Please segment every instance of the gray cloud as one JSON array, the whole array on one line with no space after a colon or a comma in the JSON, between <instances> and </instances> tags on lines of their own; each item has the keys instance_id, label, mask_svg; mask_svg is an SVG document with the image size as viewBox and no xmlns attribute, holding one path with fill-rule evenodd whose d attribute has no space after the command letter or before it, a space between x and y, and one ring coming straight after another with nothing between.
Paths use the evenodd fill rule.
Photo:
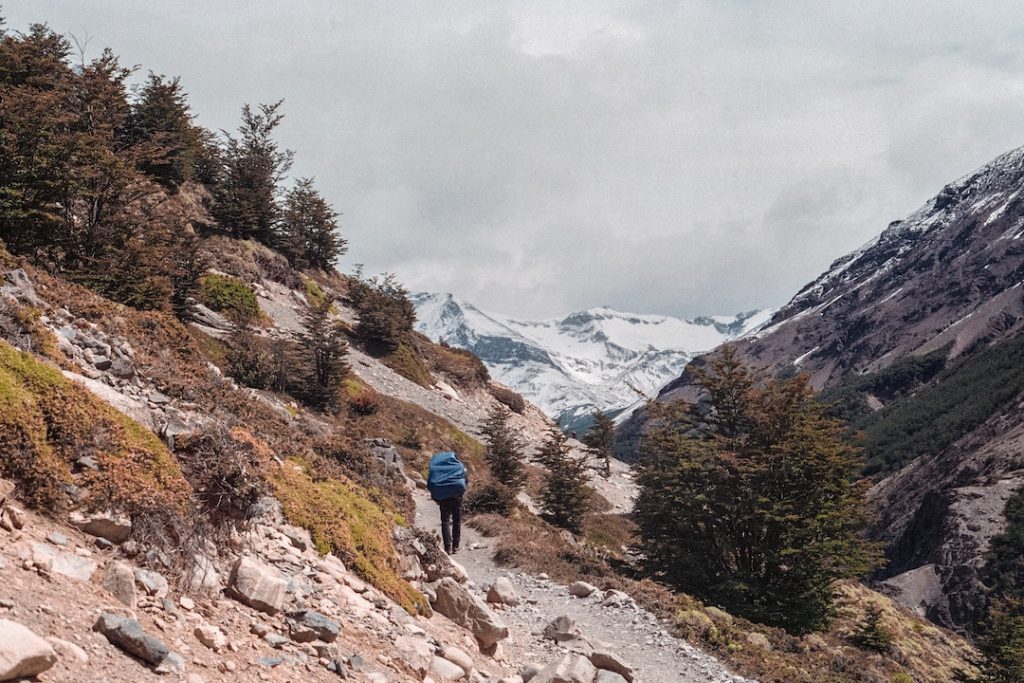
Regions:
<instances>
[{"instance_id":1,"label":"gray cloud","mask_svg":"<svg viewBox=\"0 0 1024 683\"><path fill-rule=\"evenodd\" d=\"M233 128L240 103L287 99L281 141L297 152L296 175L313 175L339 211L352 249L342 269L362 261L369 271L395 271L412 288L454 292L485 308L519 315L547 316L596 305L686 315L727 312L780 304L841 254L856 247L958 176L1024 140L1024 36L1017 2L771 2L487 2L196 1L30 0L3 5L12 29L43 19L59 31L92 35L91 52L110 45L127 62L183 78L204 126Z\"/></svg>"}]
</instances>

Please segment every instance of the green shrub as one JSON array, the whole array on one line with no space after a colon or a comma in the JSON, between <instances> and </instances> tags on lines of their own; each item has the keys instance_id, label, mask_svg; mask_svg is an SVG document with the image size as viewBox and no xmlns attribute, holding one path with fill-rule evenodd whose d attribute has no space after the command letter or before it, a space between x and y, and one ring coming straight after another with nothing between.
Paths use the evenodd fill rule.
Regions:
<instances>
[{"instance_id":1,"label":"green shrub","mask_svg":"<svg viewBox=\"0 0 1024 683\"><path fill-rule=\"evenodd\" d=\"M259 303L253 290L239 279L229 276L213 273L208 273L200 278L199 282L198 297L201 303L218 312L224 312L242 319L251 319L259 317L260 313Z\"/></svg>"}]
</instances>

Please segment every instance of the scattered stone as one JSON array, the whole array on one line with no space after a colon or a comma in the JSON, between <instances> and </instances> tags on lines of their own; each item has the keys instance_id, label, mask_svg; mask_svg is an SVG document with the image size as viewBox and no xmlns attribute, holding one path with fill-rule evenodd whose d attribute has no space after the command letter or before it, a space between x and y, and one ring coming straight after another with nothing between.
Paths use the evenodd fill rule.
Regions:
<instances>
[{"instance_id":1,"label":"scattered stone","mask_svg":"<svg viewBox=\"0 0 1024 683\"><path fill-rule=\"evenodd\" d=\"M280 657L263 657L258 660L258 664L266 668L274 668L284 663L284 659Z\"/></svg>"},{"instance_id":2,"label":"scattered stone","mask_svg":"<svg viewBox=\"0 0 1024 683\"><path fill-rule=\"evenodd\" d=\"M128 653L144 661L154 665L159 665L169 656L170 650L163 642L151 635L145 633L138 621L103 611L93 628L105 636L109 642Z\"/></svg>"},{"instance_id":3,"label":"scattered stone","mask_svg":"<svg viewBox=\"0 0 1024 683\"><path fill-rule=\"evenodd\" d=\"M580 598L584 598L588 597L597 591L597 587L583 581L577 581L569 586L569 593L574 596Z\"/></svg>"},{"instance_id":4,"label":"scattered stone","mask_svg":"<svg viewBox=\"0 0 1024 683\"><path fill-rule=\"evenodd\" d=\"M11 504L5 504L2 511L2 516L10 522L11 530L18 530L23 529L26 523L26 513L19 508Z\"/></svg>"},{"instance_id":5,"label":"scattered stone","mask_svg":"<svg viewBox=\"0 0 1024 683\"><path fill-rule=\"evenodd\" d=\"M68 659L73 659L79 664L87 664L89 661L89 656L81 647L74 643L54 637L46 638L59 656Z\"/></svg>"},{"instance_id":6,"label":"scattered stone","mask_svg":"<svg viewBox=\"0 0 1024 683\"><path fill-rule=\"evenodd\" d=\"M280 649L291 641L287 638L279 634L269 633L263 636L264 641L276 649Z\"/></svg>"},{"instance_id":7,"label":"scattered stone","mask_svg":"<svg viewBox=\"0 0 1024 683\"><path fill-rule=\"evenodd\" d=\"M176 673L180 674L184 673L186 669L186 665L183 658L178 653L171 651L165 658L155 669L155 673Z\"/></svg>"},{"instance_id":8,"label":"scattered stone","mask_svg":"<svg viewBox=\"0 0 1024 683\"><path fill-rule=\"evenodd\" d=\"M520 601L513 584L507 577L500 577L494 581L489 589L487 595L487 602L512 606L520 605Z\"/></svg>"},{"instance_id":9,"label":"scattered stone","mask_svg":"<svg viewBox=\"0 0 1024 683\"><path fill-rule=\"evenodd\" d=\"M524 683L528 683L543 669L539 664L533 663L527 663L520 667L519 672L519 676L523 679Z\"/></svg>"},{"instance_id":10,"label":"scattered stone","mask_svg":"<svg viewBox=\"0 0 1024 683\"><path fill-rule=\"evenodd\" d=\"M429 669L429 674L436 680L443 682L457 681L463 679L466 675L464 670L456 664L442 657L434 656L431 661Z\"/></svg>"},{"instance_id":11,"label":"scattered stone","mask_svg":"<svg viewBox=\"0 0 1024 683\"><path fill-rule=\"evenodd\" d=\"M482 647L488 647L509 636L509 631L502 621L492 612L482 600L474 595L466 588L450 577L444 577L436 587L437 598L434 604L434 609L441 614L467 629L477 638Z\"/></svg>"},{"instance_id":12,"label":"scattered stone","mask_svg":"<svg viewBox=\"0 0 1024 683\"><path fill-rule=\"evenodd\" d=\"M572 618L567 615L561 615L551 622L544 628L543 635L547 638L561 643L576 639L580 637L580 632Z\"/></svg>"},{"instance_id":13,"label":"scattered stone","mask_svg":"<svg viewBox=\"0 0 1024 683\"><path fill-rule=\"evenodd\" d=\"M532 679L532 683L592 683L597 673L596 668L587 658L581 655L570 653L551 663L543 669Z\"/></svg>"},{"instance_id":14,"label":"scattered stone","mask_svg":"<svg viewBox=\"0 0 1024 683\"><path fill-rule=\"evenodd\" d=\"M196 627L193 632L194 636L206 647L219 653L228 647L228 637L218 626L204 623Z\"/></svg>"},{"instance_id":15,"label":"scattered stone","mask_svg":"<svg viewBox=\"0 0 1024 683\"><path fill-rule=\"evenodd\" d=\"M137 568L134 573L136 582L142 587L146 594L153 597L160 598L167 596L169 589L167 580L159 573L149 570Z\"/></svg>"},{"instance_id":16,"label":"scattered stone","mask_svg":"<svg viewBox=\"0 0 1024 683\"><path fill-rule=\"evenodd\" d=\"M178 604L184 609L188 611L194 610L196 606L194 600L187 596L180 596L178 602Z\"/></svg>"},{"instance_id":17,"label":"scattered stone","mask_svg":"<svg viewBox=\"0 0 1024 683\"><path fill-rule=\"evenodd\" d=\"M607 670L598 670L597 676L594 680L594 683L628 683L627 679L615 672Z\"/></svg>"},{"instance_id":18,"label":"scattered stone","mask_svg":"<svg viewBox=\"0 0 1024 683\"><path fill-rule=\"evenodd\" d=\"M467 676L474 670L474 664L472 659L468 654L456 647L449 646L444 648L441 656L451 662L463 669Z\"/></svg>"},{"instance_id":19,"label":"scattered stone","mask_svg":"<svg viewBox=\"0 0 1024 683\"><path fill-rule=\"evenodd\" d=\"M309 642L317 639L329 643L337 639L340 632L340 624L320 613L312 610L302 610L288 614L289 618L293 620L291 627L291 637L297 642Z\"/></svg>"},{"instance_id":20,"label":"scattered stone","mask_svg":"<svg viewBox=\"0 0 1024 683\"><path fill-rule=\"evenodd\" d=\"M233 567L228 584L228 595L258 610L272 615L278 613L282 608L288 584L275 569L253 558L246 556L240 558Z\"/></svg>"},{"instance_id":21,"label":"scattered stone","mask_svg":"<svg viewBox=\"0 0 1024 683\"><path fill-rule=\"evenodd\" d=\"M114 544L121 544L128 540L132 528L131 521L128 516L107 511L87 515L80 512L73 512L70 517L71 524L83 532L96 537L104 539Z\"/></svg>"},{"instance_id":22,"label":"scattered stone","mask_svg":"<svg viewBox=\"0 0 1024 683\"><path fill-rule=\"evenodd\" d=\"M26 627L16 622L0 619L0 681L34 677L50 669L57 662L57 655L52 646Z\"/></svg>"},{"instance_id":23,"label":"scattered stone","mask_svg":"<svg viewBox=\"0 0 1024 683\"><path fill-rule=\"evenodd\" d=\"M85 582L90 581L98 567L97 563L89 559L61 551L41 543L32 543L30 563L45 573L58 574L74 580Z\"/></svg>"},{"instance_id":24,"label":"scattered stone","mask_svg":"<svg viewBox=\"0 0 1024 683\"><path fill-rule=\"evenodd\" d=\"M396 655L404 661L417 675L421 680L429 672L434 654L431 646L425 639L406 635L402 635L394 642Z\"/></svg>"},{"instance_id":25,"label":"scattered stone","mask_svg":"<svg viewBox=\"0 0 1024 683\"><path fill-rule=\"evenodd\" d=\"M135 576L132 567L122 562L116 561L107 564L103 573L102 584L107 591L120 602L129 608L134 610L136 606Z\"/></svg>"},{"instance_id":26,"label":"scattered stone","mask_svg":"<svg viewBox=\"0 0 1024 683\"><path fill-rule=\"evenodd\" d=\"M52 531L46 536L47 541L54 545L63 547L68 545L70 542L66 535L58 531Z\"/></svg>"},{"instance_id":27,"label":"scattered stone","mask_svg":"<svg viewBox=\"0 0 1024 683\"><path fill-rule=\"evenodd\" d=\"M629 683L633 683L634 679L633 669L618 656L612 652L605 649L597 649L590 654L590 661L597 669L614 672L623 678Z\"/></svg>"},{"instance_id":28,"label":"scattered stone","mask_svg":"<svg viewBox=\"0 0 1024 683\"><path fill-rule=\"evenodd\" d=\"M251 633L260 637L263 637L269 634L272 630L270 626L266 624L259 622L254 622L250 627L250 631Z\"/></svg>"},{"instance_id":29,"label":"scattered stone","mask_svg":"<svg viewBox=\"0 0 1024 683\"><path fill-rule=\"evenodd\" d=\"M608 590L600 604L606 607L622 607L633 602L631 597L625 593L614 589L609 591Z\"/></svg>"}]
</instances>

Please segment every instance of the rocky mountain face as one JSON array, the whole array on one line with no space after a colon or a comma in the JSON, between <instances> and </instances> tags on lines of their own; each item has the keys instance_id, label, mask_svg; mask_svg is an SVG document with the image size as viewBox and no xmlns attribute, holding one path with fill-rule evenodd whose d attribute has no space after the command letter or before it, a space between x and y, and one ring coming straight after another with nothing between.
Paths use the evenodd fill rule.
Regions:
<instances>
[{"instance_id":1,"label":"rocky mountain face","mask_svg":"<svg viewBox=\"0 0 1024 683\"><path fill-rule=\"evenodd\" d=\"M1024 484L1024 413L1014 373L1021 360L1019 347L1024 321L1024 149L1016 149L947 186L912 215L892 223L866 246L835 261L827 272L805 287L760 330L738 344L747 359L774 372L804 371L827 396L853 395L856 420L867 426L868 445L881 459L871 497L879 513L877 536L888 544L890 563L881 577L888 592L941 624L961 628L971 626L983 605L981 576L989 541L1006 526L1003 511L1007 498ZM684 375L666 387L661 400L695 395L689 377ZM907 459L884 451L898 442ZM912 437L901 442L891 433L901 430ZM937 359L933 370L919 371L929 359Z\"/></svg>"},{"instance_id":2,"label":"rocky mountain face","mask_svg":"<svg viewBox=\"0 0 1024 683\"><path fill-rule=\"evenodd\" d=\"M694 356L724 342L744 336L768 319L770 311L753 311L735 316L701 317L691 321L666 316L625 313L604 307L577 312L555 320L522 320L485 312L449 294L418 293L412 297L417 310L417 329L432 340L469 350L482 359L494 377L514 389L569 429L586 425L594 408L625 418L639 403L640 395L652 395L679 372Z\"/></svg>"}]
</instances>

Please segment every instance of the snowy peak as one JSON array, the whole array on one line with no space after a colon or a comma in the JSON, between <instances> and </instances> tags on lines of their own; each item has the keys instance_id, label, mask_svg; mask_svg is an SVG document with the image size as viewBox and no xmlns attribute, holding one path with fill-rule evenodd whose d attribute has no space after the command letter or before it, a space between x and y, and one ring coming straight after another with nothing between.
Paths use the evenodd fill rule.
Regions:
<instances>
[{"instance_id":1,"label":"snowy peak","mask_svg":"<svg viewBox=\"0 0 1024 683\"><path fill-rule=\"evenodd\" d=\"M450 294L421 293L411 296L417 310L417 330L432 339L475 352L483 361L496 379L514 388L568 428L580 423L596 408L606 412L621 412L636 403L638 392L650 396L677 374L693 356L747 333L767 321L771 311L754 311L736 316L703 317L690 321L663 315L626 313L605 306L572 313L559 319L523 320L486 312Z\"/></svg>"}]
</instances>

